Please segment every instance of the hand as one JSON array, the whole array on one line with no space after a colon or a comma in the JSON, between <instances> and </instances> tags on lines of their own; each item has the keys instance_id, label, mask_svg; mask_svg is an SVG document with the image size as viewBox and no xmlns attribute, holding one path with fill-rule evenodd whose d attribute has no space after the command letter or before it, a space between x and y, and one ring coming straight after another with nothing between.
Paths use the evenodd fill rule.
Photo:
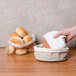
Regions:
<instances>
[{"instance_id":1,"label":"hand","mask_svg":"<svg viewBox=\"0 0 76 76\"><path fill-rule=\"evenodd\" d=\"M75 36L76 38L76 26L71 27L73 28L69 28L62 30L53 37L56 38L61 35L65 35L66 37L66 42L68 42L74 38Z\"/></svg>"}]
</instances>

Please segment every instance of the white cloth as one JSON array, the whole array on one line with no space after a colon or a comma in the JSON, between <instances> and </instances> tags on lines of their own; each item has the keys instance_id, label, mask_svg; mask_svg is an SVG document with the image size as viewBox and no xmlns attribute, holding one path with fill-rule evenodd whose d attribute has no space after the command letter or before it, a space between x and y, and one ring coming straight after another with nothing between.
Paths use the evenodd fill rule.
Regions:
<instances>
[{"instance_id":1,"label":"white cloth","mask_svg":"<svg viewBox=\"0 0 76 76\"><path fill-rule=\"evenodd\" d=\"M50 31L52 32L48 32L48 33L44 35L44 37L49 45L51 49L60 49L66 47L66 45L65 40L66 36L62 35L57 38L54 38L54 35L58 33L58 31Z\"/></svg>"}]
</instances>

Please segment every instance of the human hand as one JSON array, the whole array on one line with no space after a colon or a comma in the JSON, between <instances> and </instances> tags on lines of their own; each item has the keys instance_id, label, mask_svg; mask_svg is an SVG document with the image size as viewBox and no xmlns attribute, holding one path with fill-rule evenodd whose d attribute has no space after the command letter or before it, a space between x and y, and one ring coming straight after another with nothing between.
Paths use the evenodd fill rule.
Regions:
<instances>
[{"instance_id":1,"label":"human hand","mask_svg":"<svg viewBox=\"0 0 76 76\"><path fill-rule=\"evenodd\" d=\"M61 35L65 35L66 37L66 42L68 42L74 38L75 36L76 38L76 26L71 27L73 28L69 28L62 30L53 37L56 38Z\"/></svg>"}]
</instances>

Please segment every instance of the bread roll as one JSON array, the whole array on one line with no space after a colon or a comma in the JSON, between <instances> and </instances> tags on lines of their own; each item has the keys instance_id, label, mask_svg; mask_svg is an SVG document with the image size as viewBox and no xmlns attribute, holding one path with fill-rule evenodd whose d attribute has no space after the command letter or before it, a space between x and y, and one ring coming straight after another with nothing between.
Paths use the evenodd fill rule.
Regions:
<instances>
[{"instance_id":1,"label":"bread roll","mask_svg":"<svg viewBox=\"0 0 76 76\"><path fill-rule=\"evenodd\" d=\"M16 30L17 34L21 36L21 37L25 37L27 34L26 30L25 29L21 27L17 27Z\"/></svg>"},{"instance_id":2,"label":"bread roll","mask_svg":"<svg viewBox=\"0 0 76 76\"><path fill-rule=\"evenodd\" d=\"M25 48L28 48L34 44L30 44L30 45L25 46Z\"/></svg>"},{"instance_id":3,"label":"bread roll","mask_svg":"<svg viewBox=\"0 0 76 76\"><path fill-rule=\"evenodd\" d=\"M22 38L18 37L14 37L9 40L14 43L19 45L24 44L24 42Z\"/></svg>"},{"instance_id":4,"label":"bread roll","mask_svg":"<svg viewBox=\"0 0 76 76\"><path fill-rule=\"evenodd\" d=\"M32 40L32 36L30 35L26 35L23 39L24 42L27 43L31 41Z\"/></svg>"},{"instance_id":5,"label":"bread roll","mask_svg":"<svg viewBox=\"0 0 76 76\"><path fill-rule=\"evenodd\" d=\"M28 52L30 52L34 51L34 46L32 46L28 48Z\"/></svg>"},{"instance_id":6,"label":"bread roll","mask_svg":"<svg viewBox=\"0 0 76 76\"><path fill-rule=\"evenodd\" d=\"M14 54L15 52L15 47L14 47L10 45L8 45L8 54Z\"/></svg>"},{"instance_id":7,"label":"bread roll","mask_svg":"<svg viewBox=\"0 0 76 76\"><path fill-rule=\"evenodd\" d=\"M13 33L8 37L11 39L14 37L21 37L15 32Z\"/></svg>"},{"instance_id":8,"label":"bread roll","mask_svg":"<svg viewBox=\"0 0 76 76\"><path fill-rule=\"evenodd\" d=\"M27 53L27 49L23 48L20 48L16 49L16 54L22 55L20 54L26 54Z\"/></svg>"},{"instance_id":9,"label":"bread roll","mask_svg":"<svg viewBox=\"0 0 76 76\"><path fill-rule=\"evenodd\" d=\"M31 45L26 48L28 48L28 52L30 52L34 51L34 46L37 44L34 43L32 44Z\"/></svg>"}]
</instances>

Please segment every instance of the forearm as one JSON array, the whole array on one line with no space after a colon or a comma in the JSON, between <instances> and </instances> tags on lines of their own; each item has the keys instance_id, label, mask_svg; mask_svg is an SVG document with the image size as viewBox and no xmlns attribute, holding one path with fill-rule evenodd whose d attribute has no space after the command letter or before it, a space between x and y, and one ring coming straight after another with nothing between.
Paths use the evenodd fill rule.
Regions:
<instances>
[{"instance_id":1,"label":"forearm","mask_svg":"<svg viewBox=\"0 0 76 76\"><path fill-rule=\"evenodd\" d=\"M73 26L71 29L72 34L75 38L76 36L76 26Z\"/></svg>"}]
</instances>

